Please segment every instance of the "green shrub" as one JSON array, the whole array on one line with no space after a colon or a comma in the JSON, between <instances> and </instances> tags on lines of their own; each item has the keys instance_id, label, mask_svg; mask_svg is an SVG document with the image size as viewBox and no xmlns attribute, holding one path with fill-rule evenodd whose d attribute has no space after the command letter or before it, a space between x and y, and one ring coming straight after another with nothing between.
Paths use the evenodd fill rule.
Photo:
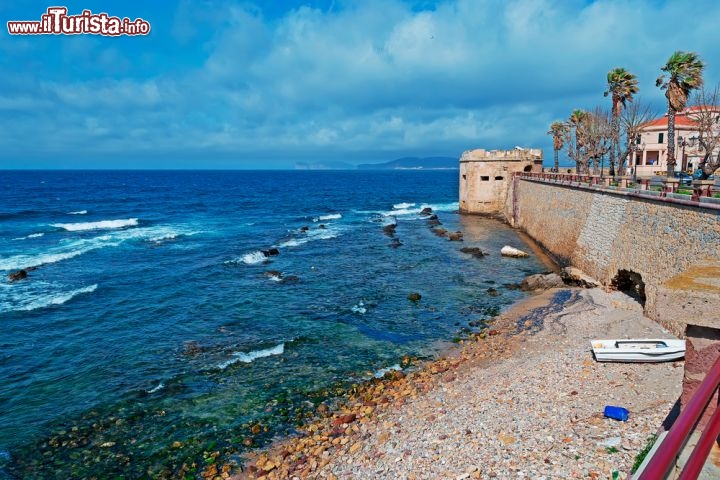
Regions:
<instances>
[{"instance_id":1,"label":"green shrub","mask_svg":"<svg viewBox=\"0 0 720 480\"><path fill-rule=\"evenodd\" d=\"M636 457L630 473L633 474L635 473L646 457L653 446L657 438L657 435L652 435L648 440L644 448L640 451Z\"/></svg>"},{"instance_id":2,"label":"green shrub","mask_svg":"<svg viewBox=\"0 0 720 480\"><path fill-rule=\"evenodd\" d=\"M687 195L692 195L693 193L693 191L692 190L684 189L678 189L677 192L678 194Z\"/></svg>"}]
</instances>

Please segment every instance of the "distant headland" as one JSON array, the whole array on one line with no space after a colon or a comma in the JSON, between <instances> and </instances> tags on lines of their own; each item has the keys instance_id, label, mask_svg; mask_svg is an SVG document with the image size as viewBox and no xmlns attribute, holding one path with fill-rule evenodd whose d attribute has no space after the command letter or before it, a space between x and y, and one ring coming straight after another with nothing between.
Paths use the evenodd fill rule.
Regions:
<instances>
[{"instance_id":1,"label":"distant headland","mask_svg":"<svg viewBox=\"0 0 720 480\"><path fill-rule=\"evenodd\" d=\"M370 163L355 165L343 162L298 162L294 165L296 170L399 170L458 170L458 164L457 157L434 156L432 157L404 157L381 163Z\"/></svg>"}]
</instances>

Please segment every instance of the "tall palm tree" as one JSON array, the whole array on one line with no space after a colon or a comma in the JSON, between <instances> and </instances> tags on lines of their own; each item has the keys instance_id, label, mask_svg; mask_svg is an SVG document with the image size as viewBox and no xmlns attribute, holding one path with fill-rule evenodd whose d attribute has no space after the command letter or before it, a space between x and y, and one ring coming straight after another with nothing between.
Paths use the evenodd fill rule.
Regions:
<instances>
[{"instance_id":1,"label":"tall palm tree","mask_svg":"<svg viewBox=\"0 0 720 480\"><path fill-rule=\"evenodd\" d=\"M607 79L608 89L604 92L604 96L611 95L612 102L611 117L611 143L609 163L610 163L610 175L614 177L615 173L616 154L619 154L620 148L619 143L620 131L619 120L621 111L626 106L626 102L632 102L634 94L639 92L637 77L623 68L617 67L608 72Z\"/></svg>"},{"instance_id":2,"label":"tall palm tree","mask_svg":"<svg viewBox=\"0 0 720 480\"><path fill-rule=\"evenodd\" d=\"M667 166L667 177L673 176L676 162L675 155L675 118L676 112L683 110L687 103L690 92L702 86L703 82L702 74L705 65L696 53L691 52L675 51L661 70L666 73L658 77L655 85L666 91L665 95L668 101L668 122L667 139L668 143Z\"/></svg>"},{"instance_id":3,"label":"tall palm tree","mask_svg":"<svg viewBox=\"0 0 720 480\"><path fill-rule=\"evenodd\" d=\"M559 151L563 148L564 144L564 136L569 126L564 122L556 121L551 124L550 129L546 134L552 135L553 139L554 157L554 167L553 171L557 173L559 170Z\"/></svg>"},{"instance_id":4,"label":"tall palm tree","mask_svg":"<svg viewBox=\"0 0 720 480\"><path fill-rule=\"evenodd\" d=\"M584 137L584 123L588 117L588 113L579 109L573 110L568 120L568 130L574 129L574 149L570 145L568 154L576 163L576 173L586 173L587 168L586 163L587 159L581 157L581 148L583 147Z\"/></svg>"}]
</instances>

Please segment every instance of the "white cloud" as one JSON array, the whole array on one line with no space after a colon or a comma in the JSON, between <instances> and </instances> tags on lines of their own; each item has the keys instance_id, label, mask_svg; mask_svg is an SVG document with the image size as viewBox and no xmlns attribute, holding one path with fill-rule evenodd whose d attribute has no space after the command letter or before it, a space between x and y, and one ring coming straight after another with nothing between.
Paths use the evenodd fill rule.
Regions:
<instances>
[{"instance_id":1,"label":"white cloud","mask_svg":"<svg viewBox=\"0 0 720 480\"><path fill-rule=\"evenodd\" d=\"M149 77L121 77L132 62L120 47L80 37L62 52L69 59L78 59L89 52L108 74L67 80L36 78L28 83L0 79L5 92L0 99L0 111L23 110L28 114L10 123L4 116L1 150L47 152L64 148L69 157L77 152L152 152L197 156L213 152L230 152L239 156L303 151L322 157L351 152L378 155L384 151L457 155L467 148L541 144L551 156L547 127L553 119L566 117L573 108L591 108L608 100L603 98L605 72L620 65L639 75L642 96L662 105L662 93L653 86L660 67L675 49L696 50L710 63L705 76L711 84L718 80L718 48L714 38L720 15L712 0L698 0L689 12L687 4L649 0L510 0L462 0L438 2L433 9L417 10L399 0L347 2L328 11L303 6L276 18L265 17L259 7L216 1L180 3L169 37L180 48L192 41L203 41L204 60L194 66ZM88 138L103 136L103 143L87 145ZM678 25L678 18L687 19L687 28Z\"/></svg>"}]
</instances>

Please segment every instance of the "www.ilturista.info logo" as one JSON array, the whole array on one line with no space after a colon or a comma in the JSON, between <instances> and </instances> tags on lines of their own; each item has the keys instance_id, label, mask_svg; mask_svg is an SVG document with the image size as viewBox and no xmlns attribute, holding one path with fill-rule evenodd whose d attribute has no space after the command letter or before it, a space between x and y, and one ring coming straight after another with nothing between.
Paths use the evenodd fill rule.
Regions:
<instances>
[{"instance_id":1,"label":"www.ilturista.info logo","mask_svg":"<svg viewBox=\"0 0 720 480\"><path fill-rule=\"evenodd\" d=\"M85 10L79 15L67 15L67 7L51 7L47 9L47 13L42 15L40 21L7 21L8 31L11 35L72 34L88 34L112 36L129 35L147 35L150 31L150 23L139 17L133 21L127 18L111 17L104 13L94 14L89 10Z\"/></svg>"}]
</instances>

